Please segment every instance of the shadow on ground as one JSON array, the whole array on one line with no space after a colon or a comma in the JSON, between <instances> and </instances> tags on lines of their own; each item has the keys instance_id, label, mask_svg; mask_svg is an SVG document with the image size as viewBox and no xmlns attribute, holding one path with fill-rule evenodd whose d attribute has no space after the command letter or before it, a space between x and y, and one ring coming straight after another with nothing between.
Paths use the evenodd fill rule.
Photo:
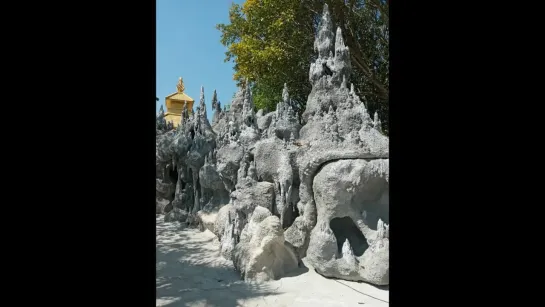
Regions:
<instances>
[{"instance_id":1,"label":"shadow on ground","mask_svg":"<svg viewBox=\"0 0 545 307\"><path fill-rule=\"evenodd\" d=\"M219 257L217 243L214 236L209 232L201 232L196 229L184 227L177 223L164 223L161 215L157 218L156 229L156 305L173 307L182 306L218 306L225 307L242 306L244 300L251 298L280 294L281 293L266 283L262 284L247 283L242 281L239 274L235 272L231 262Z\"/></svg>"}]
</instances>

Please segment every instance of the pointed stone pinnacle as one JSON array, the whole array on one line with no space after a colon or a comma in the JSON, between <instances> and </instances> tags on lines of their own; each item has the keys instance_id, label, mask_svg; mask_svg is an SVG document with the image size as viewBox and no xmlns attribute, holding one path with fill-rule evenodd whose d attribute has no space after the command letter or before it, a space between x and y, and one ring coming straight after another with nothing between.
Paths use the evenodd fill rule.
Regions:
<instances>
[{"instance_id":1,"label":"pointed stone pinnacle","mask_svg":"<svg viewBox=\"0 0 545 307\"><path fill-rule=\"evenodd\" d=\"M217 95L216 90L215 88L213 93L212 100L212 109L215 110L217 106L218 101L217 100Z\"/></svg>"},{"instance_id":2,"label":"pointed stone pinnacle","mask_svg":"<svg viewBox=\"0 0 545 307\"><path fill-rule=\"evenodd\" d=\"M282 93L283 101L284 103L288 103L289 99L289 95L288 90L287 83L284 83L283 94Z\"/></svg>"},{"instance_id":3,"label":"pointed stone pinnacle","mask_svg":"<svg viewBox=\"0 0 545 307\"><path fill-rule=\"evenodd\" d=\"M206 110L205 99L204 90L204 86L201 86L200 99L199 107L198 108L200 113L198 113L202 116L206 117Z\"/></svg>"},{"instance_id":4,"label":"pointed stone pinnacle","mask_svg":"<svg viewBox=\"0 0 545 307\"><path fill-rule=\"evenodd\" d=\"M374 116L373 125L375 129L376 129L380 132L382 132L381 126L381 122L377 111L376 113L375 111Z\"/></svg>"},{"instance_id":5,"label":"pointed stone pinnacle","mask_svg":"<svg viewBox=\"0 0 545 307\"><path fill-rule=\"evenodd\" d=\"M335 50L337 50L341 48L344 48L345 46L342 35L342 32L340 27L337 27L336 34L335 46Z\"/></svg>"},{"instance_id":6,"label":"pointed stone pinnacle","mask_svg":"<svg viewBox=\"0 0 545 307\"><path fill-rule=\"evenodd\" d=\"M389 237L389 225L388 225L381 220L380 217L377 223L377 231L376 238L379 239L385 238Z\"/></svg>"},{"instance_id":7,"label":"pointed stone pinnacle","mask_svg":"<svg viewBox=\"0 0 545 307\"><path fill-rule=\"evenodd\" d=\"M315 51L318 51L318 57L323 58L327 57L329 53L334 47L334 31L331 18L327 4L324 4L323 12L318 28L318 32L314 43L314 47Z\"/></svg>"},{"instance_id":8,"label":"pointed stone pinnacle","mask_svg":"<svg viewBox=\"0 0 545 307\"><path fill-rule=\"evenodd\" d=\"M324 3L323 10L323 16L328 15L326 16L329 17L329 13L328 4L326 3ZM323 18L325 17L321 17Z\"/></svg>"},{"instance_id":9,"label":"pointed stone pinnacle","mask_svg":"<svg viewBox=\"0 0 545 307\"><path fill-rule=\"evenodd\" d=\"M355 257L351 246L347 238L345 241L343 244L342 249L342 258L348 263L353 265L355 262Z\"/></svg>"},{"instance_id":10,"label":"pointed stone pinnacle","mask_svg":"<svg viewBox=\"0 0 545 307\"><path fill-rule=\"evenodd\" d=\"M343 243L342 250L343 256L346 255L353 255L353 252L350 244L348 240L349 239L345 239L345 242Z\"/></svg>"},{"instance_id":11,"label":"pointed stone pinnacle","mask_svg":"<svg viewBox=\"0 0 545 307\"><path fill-rule=\"evenodd\" d=\"M245 80L244 87L247 91L249 88L249 80L247 77Z\"/></svg>"}]
</instances>

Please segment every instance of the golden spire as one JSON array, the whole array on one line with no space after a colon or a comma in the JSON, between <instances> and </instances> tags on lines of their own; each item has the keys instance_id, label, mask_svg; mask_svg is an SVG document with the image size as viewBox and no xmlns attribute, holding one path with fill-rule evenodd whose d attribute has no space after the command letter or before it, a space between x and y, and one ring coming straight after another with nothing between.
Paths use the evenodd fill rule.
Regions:
<instances>
[{"instance_id":1,"label":"golden spire","mask_svg":"<svg viewBox=\"0 0 545 307\"><path fill-rule=\"evenodd\" d=\"M179 80L177 85L177 89L178 93L183 93L185 89L185 86L184 86L182 77L179 77Z\"/></svg>"}]
</instances>

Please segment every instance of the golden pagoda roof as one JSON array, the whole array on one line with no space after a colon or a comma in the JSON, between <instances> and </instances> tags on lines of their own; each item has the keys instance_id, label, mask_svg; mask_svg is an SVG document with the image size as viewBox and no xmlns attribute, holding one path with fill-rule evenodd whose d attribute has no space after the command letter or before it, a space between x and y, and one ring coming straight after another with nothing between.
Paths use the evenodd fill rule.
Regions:
<instances>
[{"instance_id":1,"label":"golden pagoda roof","mask_svg":"<svg viewBox=\"0 0 545 307\"><path fill-rule=\"evenodd\" d=\"M171 94L167 96L166 95L166 99L178 100L183 101L190 101L194 102L194 99L193 99L189 96L187 94L183 93L176 92L176 93Z\"/></svg>"},{"instance_id":2,"label":"golden pagoda roof","mask_svg":"<svg viewBox=\"0 0 545 307\"><path fill-rule=\"evenodd\" d=\"M194 100L186 94L184 93L185 87L183 83L183 78L181 77L180 76L178 81L177 88L177 92L176 92L165 97L165 99L177 100L182 101L189 101L194 102Z\"/></svg>"}]
</instances>

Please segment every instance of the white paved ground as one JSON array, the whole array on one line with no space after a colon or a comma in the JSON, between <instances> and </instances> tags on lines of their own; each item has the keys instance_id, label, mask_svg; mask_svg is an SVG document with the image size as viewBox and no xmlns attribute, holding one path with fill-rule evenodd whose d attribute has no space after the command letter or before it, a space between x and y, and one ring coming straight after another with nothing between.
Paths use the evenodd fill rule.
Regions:
<instances>
[{"instance_id":1,"label":"white paved ground","mask_svg":"<svg viewBox=\"0 0 545 307\"><path fill-rule=\"evenodd\" d=\"M276 281L259 284L243 282L233 268L232 263L218 256L218 241L210 231L201 232L197 229L183 228L177 223L163 223L164 215L158 215L156 226L157 237L156 254L156 305L173 307L184 306L203 306L232 307L237 306L306 307L329 306L359 306L388 307L389 291L379 289L368 284L323 278L316 273L313 268L305 268L300 271Z\"/></svg>"}]
</instances>

